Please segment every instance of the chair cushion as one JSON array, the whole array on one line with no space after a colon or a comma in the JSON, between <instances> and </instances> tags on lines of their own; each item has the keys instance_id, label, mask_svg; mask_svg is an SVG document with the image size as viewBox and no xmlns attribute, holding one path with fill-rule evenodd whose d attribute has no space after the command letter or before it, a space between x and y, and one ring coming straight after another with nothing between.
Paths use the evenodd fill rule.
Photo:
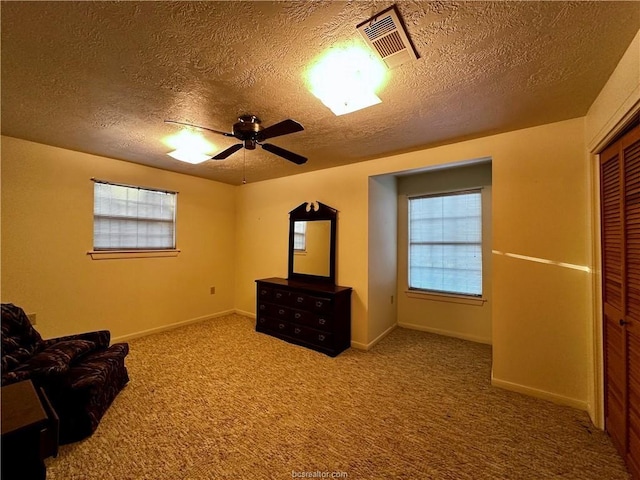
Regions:
<instances>
[{"instance_id":1,"label":"chair cushion","mask_svg":"<svg viewBox=\"0 0 640 480\"><path fill-rule=\"evenodd\" d=\"M68 371L72 363L96 348L93 342L85 340L68 340L56 343L41 351L29 359L18 368L18 370L30 371L33 376L39 376L58 375Z\"/></svg>"},{"instance_id":2,"label":"chair cushion","mask_svg":"<svg viewBox=\"0 0 640 480\"><path fill-rule=\"evenodd\" d=\"M112 345L106 350L93 352L85 356L82 362L72 365L67 377L71 388L75 390L79 390L92 387L98 385L102 388L110 383L110 377L113 372L119 369L129 351L128 344L124 343L117 343Z\"/></svg>"}]
</instances>

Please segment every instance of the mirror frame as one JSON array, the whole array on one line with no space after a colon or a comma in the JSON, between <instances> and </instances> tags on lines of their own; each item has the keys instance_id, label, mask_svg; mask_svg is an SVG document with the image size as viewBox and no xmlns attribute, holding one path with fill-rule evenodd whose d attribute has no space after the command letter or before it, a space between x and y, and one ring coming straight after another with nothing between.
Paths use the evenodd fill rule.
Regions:
<instances>
[{"instance_id":1,"label":"mirror frame","mask_svg":"<svg viewBox=\"0 0 640 480\"><path fill-rule=\"evenodd\" d=\"M288 263L288 280L296 280L335 284L336 248L336 240L337 210L334 209L320 202L305 202L289 212L289 240ZM298 273L294 272L294 225L296 221L318 221L321 220L328 220L331 222L330 241L330 250L329 255L330 267L328 276L319 276L315 275Z\"/></svg>"}]
</instances>

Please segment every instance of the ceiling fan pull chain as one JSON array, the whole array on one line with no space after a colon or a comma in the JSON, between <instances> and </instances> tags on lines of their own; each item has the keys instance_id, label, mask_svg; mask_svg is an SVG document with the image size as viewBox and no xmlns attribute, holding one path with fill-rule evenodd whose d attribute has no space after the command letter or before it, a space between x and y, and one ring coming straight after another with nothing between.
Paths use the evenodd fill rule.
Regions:
<instances>
[{"instance_id":1,"label":"ceiling fan pull chain","mask_svg":"<svg viewBox=\"0 0 640 480\"><path fill-rule=\"evenodd\" d=\"M246 184L246 149L243 149L243 154L244 152L243 159L243 177L242 184Z\"/></svg>"}]
</instances>

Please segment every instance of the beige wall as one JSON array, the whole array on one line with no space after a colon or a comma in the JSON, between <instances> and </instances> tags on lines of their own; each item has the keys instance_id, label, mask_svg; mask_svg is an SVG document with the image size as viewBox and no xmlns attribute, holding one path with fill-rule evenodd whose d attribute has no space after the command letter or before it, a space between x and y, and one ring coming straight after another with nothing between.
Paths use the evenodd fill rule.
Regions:
<instances>
[{"instance_id":1,"label":"beige wall","mask_svg":"<svg viewBox=\"0 0 640 480\"><path fill-rule=\"evenodd\" d=\"M493 276L492 335L494 346L493 383L585 408L587 395L586 378L590 352L587 346L587 333L592 321L589 303L589 272L561 265L568 264L580 267L588 264L587 166L584 161L584 141L583 118L567 121L336 168L242 186L238 190L238 253L236 273L237 308L255 313L255 279L266 276L286 276L287 212L304 201L319 200L339 210L337 283L354 287L352 330L353 344L366 347L374 342L381 329L370 329L370 318L378 314L371 308L378 302L387 302L381 294L374 299L369 289L371 264L378 255L385 255L384 242L368 236L381 229L370 229L369 177L439 165L448 165L481 158L491 158L493 167L492 205L493 257Z\"/></svg>"},{"instance_id":2,"label":"beige wall","mask_svg":"<svg viewBox=\"0 0 640 480\"><path fill-rule=\"evenodd\" d=\"M491 344L492 275L491 262L492 258L491 217L491 162L481 162L457 167L403 175L398 177L398 299L398 322L400 326ZM436 193L475 188L482 187L482 215L483 219L482 232L483 303L460 301L447 296L408 294L408 197L431 193Z\"/></svg>"},{"instance_id":3,"label":"beige wall","mask_svg":"<svg viewBox=\"0 0 640 480\"><path fill-rule=\"evenodd\" d=\"M368 303L367 307L368 317L366 343L355 343L354 346L366 349L370 348L387 335L397 325L397 297L396 293L397 261L397 188L396 178L391 175L384 175L369 178L368 199L369 203L368 212Z\"/></svg>"},{"instance_id":4,"label":"beige wall","mask_svg":"<svg viewBox=\"0 0 640 480\"><path fill-rule=\"evenodd\" d=\"M603 375L602 314L600 265L601 267L600 231L599 164L597 154L625 125L629 120L640 111L640 30L630 45L611 76L590 108L585 118L586 163L590 166L590 177L591 194L590 198L591 266L593 273L591 284L591 293L592 315L594 319L588 340L588 346L592 354L589 363L588 399L590 416L596 425L604 428Z\"/></svg>"},{"instance_id":5,"label":"beige wall","mask_svg":"<svg viewBox=\"0 0 640 480\"><path fill-rule=\"evenodd\" d=\"M126 336L234 309L235 205L234 187L192 177L2 136L2 285L1 297L3 302L12 302L37 315L37 329L46 337L101 328L110 329L114 337ZM177 244L181 252L177 257L109 260L93 260L86 253L93 248L93 184L91 177L118 182L178 191ZM215 296L210 294L210 286L216 286Z\"/></svg>"}]
</instances>

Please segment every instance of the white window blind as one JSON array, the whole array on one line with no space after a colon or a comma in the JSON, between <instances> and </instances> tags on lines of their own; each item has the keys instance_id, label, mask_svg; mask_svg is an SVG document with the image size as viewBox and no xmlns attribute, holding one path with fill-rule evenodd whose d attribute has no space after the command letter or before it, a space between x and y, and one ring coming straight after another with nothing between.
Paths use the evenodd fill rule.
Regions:
<instances>
[{"instance_id":1,"label":"white window blind","mask_svg":"<svg viewBox=\"0 0 640 480\"><path fill-rule=\"evenodd\" d=\"M481 194L478 190L409 198L409 288L447 293L477 296L482 295L482 217Z\"/></svg>"},{"instance_id":2,"label":"white window blind","mask_svg":"<svg viewBox=\"0 0 640 480\"><path fill-rule=\"evenodd\" d=\"M306 231L307 221L294 221L294 251L306 251Z\"/></svg>"},{"instance_id":3,"label":"white window blind","mask_svg":"<svg viewBox=\"0 0 640 480\"><path fill-rule=\"evenodd\" d=\"M176 193L154 190L138 187L126 186L95 181L94 188L94 250L139 250L176 249L175 237Z\"/></svg>"}]
</instances>

